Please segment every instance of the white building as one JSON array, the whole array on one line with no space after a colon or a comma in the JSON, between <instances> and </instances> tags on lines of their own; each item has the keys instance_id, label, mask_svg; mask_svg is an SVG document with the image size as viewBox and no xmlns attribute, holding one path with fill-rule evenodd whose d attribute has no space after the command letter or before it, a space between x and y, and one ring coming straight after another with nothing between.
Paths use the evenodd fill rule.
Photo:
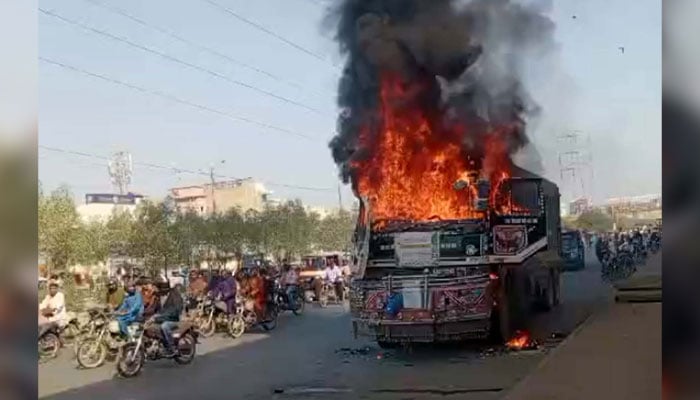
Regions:
<instances>
[{"instance_id":1,"label":"white building","mask_svg":"<svg viewBox=\"0 0 700 400\"><path fill-rule=\"evenodd\" d=\"M144 198L143 196L131 193L125 195L98 193L90 193L85 195L85 203L77 206L76 209L79 215L84 222L95 221L106 222L113 214L115 210L133 212Z\"/></svg>"}]
</instances>

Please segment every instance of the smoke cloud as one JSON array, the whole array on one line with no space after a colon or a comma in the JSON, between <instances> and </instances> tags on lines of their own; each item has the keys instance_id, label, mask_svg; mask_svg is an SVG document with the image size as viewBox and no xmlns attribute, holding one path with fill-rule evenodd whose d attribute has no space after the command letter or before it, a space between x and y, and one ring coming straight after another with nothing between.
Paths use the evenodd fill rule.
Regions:
<instances>
[{"instance_id":1,"label":"smoke cloud","mask_svg":"<svg viewBox=\"0 0 700 400\"><path fill-rule=\"evenodd\" d=\"M388 72L407 82L421 81L420 89L410 100L430 116L430 123L437 135L447 127L462 126L461 145L465 152L477 159L483 158L487 134L501 134L511 156L518 154L517 162L529 169L537 169L539 165L538 153L533 150L526 132L526 122L542 112L525 89L523 82L530 60L545 57L555 49L554 24L546 15L548 4L542 1L525 3L511 0L476 0L468 1L434 0L344 0L330 11L327 22L333 24L340 51L346 60L338 91L338 104L342 111L338 121L337 133L329 145L344 182L352 181L354 163L373 151L359 141L362 130L376 135L381 127L379 108L380 78Z\"/></svg>"}]
</instances>

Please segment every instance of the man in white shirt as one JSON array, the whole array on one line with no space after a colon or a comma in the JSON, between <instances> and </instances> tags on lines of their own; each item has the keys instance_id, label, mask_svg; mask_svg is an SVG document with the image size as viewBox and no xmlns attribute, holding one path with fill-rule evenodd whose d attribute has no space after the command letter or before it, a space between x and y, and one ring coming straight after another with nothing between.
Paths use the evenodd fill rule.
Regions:
<instances>
[{"instance_id":1,"label":"man in white shirt","mask_svg":"<svg viewBox=\"0 0 700 400\"><path fill-rule=\"evenodd\" d=\"M54 322L61 326L65 326L68 322L68 317L65 305L65 298L63 293L59 291L59 284L55 281L51 281L49 284L49 292L39 305L39 320L40 324L43 322Z\"/></svg>"},{"instance_id":2,"label":"man in white shirt","mask_svg":"<svg viewBox=\"0 0 700 400\"><path fill-rule=\"evenodd\" d=\"M324 273L324 277L327 281L333 285L336 293L336 298L341 301L343 300L343 293L342 270L337 264L333 263L332 266L328 265Z\"/></svg>"},{"instance_id":3,"label":"man in white shirt","mask_svg":"<svg viewBox=\"0 0 700 400\"><path fill-rule=\"evenodd\" d=\"M285 262L283 269L284 269L283 282L285 286L285 290L287 297L287 299L290 309L295 310L297 306L296 304L297 290L299 290L299 275L298 271L294 267L290 265Z\"/></svg>"}]
</instances>

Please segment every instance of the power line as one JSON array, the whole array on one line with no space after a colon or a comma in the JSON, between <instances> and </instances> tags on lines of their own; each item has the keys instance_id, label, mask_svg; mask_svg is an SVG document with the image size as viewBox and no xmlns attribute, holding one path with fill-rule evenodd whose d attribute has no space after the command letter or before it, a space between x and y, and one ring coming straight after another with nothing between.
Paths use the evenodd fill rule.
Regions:
<instances>
[{"instance_id":1,"label":"power line","mask_svg":"<svg viewBox=\"0 0 700 400\"><path fill-rule=\"evenodd\" d=\"M320 115L324 115L320 110L306 105L297 101L281 96L260 88L232 78L228 76L178 58L149 47L139 44L130 40L70 19L45 9L39 8L39 11L46 15L105 37L128 45L138 49L158 56L167 60L187 67L226 81L239 86L244 87L257 92L279 100L302 108Z\"/></svg>"},{"instance_id":2,"label":"power line","mask_svg":"<svg viewBox=\"0 0 700 400\"><path fill-rule=\"evenodd\" d=\"M219 3L212 0L201 0L211 5L224 12L232 17L253 27L300 51L321 61L328 63L336 69L338 68L326 58L292 41L257 23L246 18L227 7Z\"/></svg>"},{"instance_id":3,"label":"power line","mask_svg":"<svg viewBox=\"0 0 700 400\"><path fill-rule=\"evenodd\" d=\"M265 76L274 80L288 85L300 90L308 90L308 88L300 84L288 80L278 76L270 72L241 61L210 47L194 42L179 35L171 31L148 22L127 12L122 9L106 4L99 0L84 0L86 2L128 19L138 24L159 32L176 40L204 52L212 54L229 62L237 66L242 67Z\"/></svg>"},{"instance_id":4,"label":"power line","mask_svg":"<svg viewBox=\"0 0 700 400\"><path fill-rule=\"evenodd\" d=\"M295 131L258 121L249 118L236 115L184 99L168 93L157 90L153 90L145 88L123 81L77 67L43 57L39 57L40 60L46 63L102 80L143 93L163 98L201 110L205 111L237 121L246 123L288 134L316 142L319 139Z\"/></svg>"},{"instance_id":5,"label":"power line","mask_svg":"<svg viewBox=\"0 0 700 400\"><path fill-rule=\"evenodd\" d=\"M133 164L149 168L163 170L178 173L185 173L229 180L244 180L240 178L223 175L214 174L210 171L201 171L162 165L148 162L138 162L134 161ZM111 161L110 157L97 154L73 150L56 147L42 145L38 145L38 148L48 151L84 157ZM325 192L334 191L334 188L323 188L303 186L279 183L270 181L262 181L268 185L310 191Z\"/></svg>"}]
</instances>

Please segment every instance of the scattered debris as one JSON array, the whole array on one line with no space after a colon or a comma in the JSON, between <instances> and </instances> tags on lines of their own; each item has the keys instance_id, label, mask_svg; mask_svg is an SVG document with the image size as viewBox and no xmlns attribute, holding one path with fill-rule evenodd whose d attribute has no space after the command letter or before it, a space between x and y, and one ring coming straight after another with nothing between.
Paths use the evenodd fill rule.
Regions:
<instances>
[{"instance_id":1,"label":"scattered debris","mask_svg":"<svg viewBox=\"0 0 700 400\"><path fill-rule=\"evenodd\" d=\"M499 392L503 391L503 388L475 388L453 389L426 388L424 389L412 388L401 389L375 389L371 392L378 393L410 394L426 394L447 396L459 394Z\"/></svg>"},{"instance_id":2,"label":"scattered debris","mask_svg":"<svg viewBox=\"0 0 700 400\"><path fill-rule=\"evenodd\" d=\"M370 353L371 349L370 347L354 348L345 347L339 349L335 351L336 354L340 354L348 356L367 355Z\"/></svg>"},{"instance_id":3,"label":"scattered debris","mask_svg":"<svg viewBox=\"0 0 700 400\"><path fill-rule=\"evenodd\" d=\"M625 48L622 46L618 47L618 48L621 52L623 55L625 52Z\"/></svg>"},{"instance_id":4,"label":"scattered debris","mask_svg":"<svg viewBox=\"0 0 700 400\"><path fill-rule=\"evenodd\" d=\"M538 348L538 344L531 336L528 332L524 331L518 331L513 338L506 343L506 347L510 350L516 351L525 350L534 350Z\"/></svg>"},{"instance_id":5,"label":"scattered debris","mask_svg":"<svg viewBox=\"0 0 700 400\"><path fill-rule=\"evenodd\" d=\"M563 340L567 335L561 332L552 332L550 336L551 339L559 340Z\"/></svg>"},{"instance_id":6,"label":"scattered debris","mask_svg":"<svg viewBox=\"0 0 700 400\"><path fill-rule=\"evenodd\" d=\"M578 16L574 15L573 14L572 19L577 19L577 17Z\"/></svg>"},{"instance_id":7,"label":"scattered debris","mask_svg":"<svg viewBox=\"0 0 700 400\"><path fill-rule=\"evenodd\" d=\"M348 388L319 387L297 387L295 388L290 388L286 389L282 388L277 388L273 390L273 394L287 394L291 395L308 394L338 393L350 393L353 391Z\"/></svg>"}]
</instances>

